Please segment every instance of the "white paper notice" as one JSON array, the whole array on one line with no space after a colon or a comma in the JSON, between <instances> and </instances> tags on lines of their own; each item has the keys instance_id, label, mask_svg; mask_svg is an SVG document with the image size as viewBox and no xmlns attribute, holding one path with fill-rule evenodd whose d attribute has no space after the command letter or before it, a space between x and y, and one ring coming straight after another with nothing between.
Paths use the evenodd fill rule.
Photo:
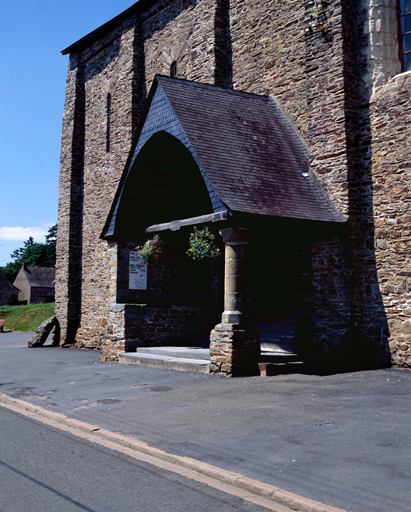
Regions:
<instances>
[{"instance_id":1,"label":"white paper notice","mask_svg":"<svg viewBox=\"0 0 411 512\"><path fill-rule=\"evenodd\" d=\"M147 288L147 264L139 257L138 252L134 251L130 251L129 268L129 289L146 290Z\"/></svg>"}]
</instances>

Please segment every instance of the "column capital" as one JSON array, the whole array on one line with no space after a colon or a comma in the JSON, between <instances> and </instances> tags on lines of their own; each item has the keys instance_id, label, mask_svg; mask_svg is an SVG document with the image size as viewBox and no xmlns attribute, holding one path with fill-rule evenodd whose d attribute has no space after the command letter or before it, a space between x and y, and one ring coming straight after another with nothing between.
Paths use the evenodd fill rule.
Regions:
<instances>
[{"instance_id":1,"label":"column capital","mask_svg":"<svg viewBox=\"0 0 411 512\"><path fill-rule=\"evenodd\" d=\"M247 228L231 227L229 228L221 229L219 232L223 240L226 244L235 243L241 243L245 244L249 242L253 231Z\"/></svg>"}]
</instances>

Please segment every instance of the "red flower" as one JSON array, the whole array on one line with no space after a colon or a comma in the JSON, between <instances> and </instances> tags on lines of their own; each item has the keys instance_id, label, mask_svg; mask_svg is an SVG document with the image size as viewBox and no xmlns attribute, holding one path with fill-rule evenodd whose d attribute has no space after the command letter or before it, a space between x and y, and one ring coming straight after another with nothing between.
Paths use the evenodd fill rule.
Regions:
<instances>
[{"instance_id":1,"label":"red flower","mask_svg":"<svg viewBox=\"0 0 411 512\"><path fill-rule=\"evenodd\" d=\"M155 259L158 259L160 257L158 256L160 255L156 254L154 255Z\"/></svg>"},{"instance_id":2,"label":"red flower","mask_svg":"<svg viewBox=\"0 0 411 512\"><path fill-rule=\"evenodd\" d=\"M157 247L159 248L157 249L161 251L161 247Z\"/></svg>"}]
</instances>

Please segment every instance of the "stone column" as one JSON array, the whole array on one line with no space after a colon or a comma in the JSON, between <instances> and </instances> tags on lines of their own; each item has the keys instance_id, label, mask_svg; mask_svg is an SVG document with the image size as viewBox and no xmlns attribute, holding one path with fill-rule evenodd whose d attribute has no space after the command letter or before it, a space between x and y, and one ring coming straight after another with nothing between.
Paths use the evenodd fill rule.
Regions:
<instances>
[{"instance_id":1,"label":"stone column","mask_svg":"<svg viewBox=\"0 0 411 512\"><path fill-rule=\"evenodd\" d=\"M221 323L215 326L210 335L210 353L211 357L210 372L224 373L228 376L243 375L253 375L258 373L258 358L260 354L260 347L259 336L248 320L246 313L246 301L247 303L245 280L247 249L247 244L251 236L251 231L244 228L229 228L219 231L225 243L225 268L224 291L224 310Z\"/></svg>"}]
</instances>

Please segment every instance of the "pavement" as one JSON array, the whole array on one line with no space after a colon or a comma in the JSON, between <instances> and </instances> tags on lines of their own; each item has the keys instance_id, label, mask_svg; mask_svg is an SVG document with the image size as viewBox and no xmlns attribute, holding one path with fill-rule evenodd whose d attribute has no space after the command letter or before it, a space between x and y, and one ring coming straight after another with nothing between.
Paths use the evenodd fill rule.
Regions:
<instances>
[{"instance_id":1,"label":"pavement","mask_svg":"<svg viewBox=\"0 0 411 512\"><path fill-rule=\"evenodd\" d=\"M228 378L212 375L112 363L99 363L99 351L47 347L30 349L26 346L31 333L0 333L0 401L7 399L21 405L23 401L51 414L59 413L70 420L97 426L113 436L124 436L153 450L191 461L192 466L215 468L225 474L240 474L262 490L271 487L302 497L302 503L288 509L318 512L337 508L354 512L409 512L411 508L410 463L411 457L411 372L393 369L327 374L289 374L267 377Z\"/></svg>"}]
</instances>

